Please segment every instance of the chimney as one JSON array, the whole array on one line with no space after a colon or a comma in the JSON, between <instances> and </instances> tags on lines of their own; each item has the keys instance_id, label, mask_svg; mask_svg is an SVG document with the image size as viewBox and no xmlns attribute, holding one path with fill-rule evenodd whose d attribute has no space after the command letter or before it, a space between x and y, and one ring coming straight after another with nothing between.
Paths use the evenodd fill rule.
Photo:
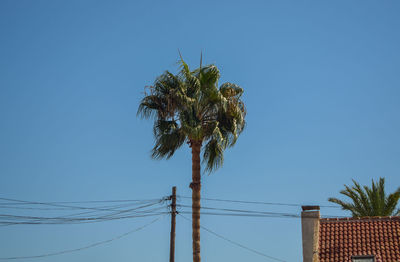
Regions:
<instances>
[{"instance_id":1,"label":"chimney","mask_svg":"<svg viewBox=\"0 0 400 262\"><path fill-rule=\"evenodd\" d=\"M319 228L319 221L320 217L319 206L302 206L301 220L302 226L302 234L303 256L303 262L319 262L318 253Z\"/></svg>"}]
</instances>

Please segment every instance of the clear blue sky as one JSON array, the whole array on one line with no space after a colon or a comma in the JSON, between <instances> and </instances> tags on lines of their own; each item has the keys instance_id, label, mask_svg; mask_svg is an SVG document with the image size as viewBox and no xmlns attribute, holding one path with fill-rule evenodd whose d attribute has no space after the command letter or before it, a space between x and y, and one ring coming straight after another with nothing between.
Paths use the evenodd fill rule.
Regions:
<instances>
[{"instance_id":1,"label":"clear blue sky","mask_svg":"<svg viewBox=\"0 0 400 262\"><path fill-rule=\"evenodd\" d=\"M146 85L150 85L164 70L177 71L178 48L192 67L197 67L201 50L206 63L216 63L221 71L221 82L228 81L241 85L245 91L244 100L248 108L247 127L235 147L227 151L224 167L211 175L203 177L203 196L207 197L327 205L327 197L338 196L338 191L353 178L364 184L369 184L372 178L386 177L388 191L394 191L400 184L400 73L400 1L393 1L166 1L25 1L1 0L0 6L0 197L42 201L59 201L157 198L170 194L171 186L176 185L180 195L190 195L191 159L189 147L184 147L169 161L152 161L149 153L153 143L151 122L136 118L136 110ZM146 223L149 219L66 226L20 226L0 228L0 252L1 256L34 255L78 247L110 238ZM301 229L299 219L217 217L203 216L202 224L229 238L270 255L292 262L301 261ZM147 229L106 245L67 255L35 260L46 262L167 261L169 246L169 219L165 218ZM267 261L260 257L202 232L202 261ZM177 262L191 260L191 229L187 222L178 218L177 233ZM265 211L300 213L300 208L283 207L279 209L266 206ZM349 215L339 210L322 209L322 215Z\"/></svg>"}]
</instances>

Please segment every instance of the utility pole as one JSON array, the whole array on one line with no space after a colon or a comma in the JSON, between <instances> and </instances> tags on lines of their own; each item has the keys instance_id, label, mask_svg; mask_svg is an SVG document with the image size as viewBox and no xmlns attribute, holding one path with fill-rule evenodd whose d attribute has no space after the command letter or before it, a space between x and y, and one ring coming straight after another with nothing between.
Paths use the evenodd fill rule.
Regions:
<instances>
[{"instance_id":1,"label":"utility pole","mask_svg":"<svg viewBox=\"0 0 400 262\"><path fill-rule=\"evenodd\" d=\"M171 207L171 225L170 244L170 262L174 262L175 260L175 237L176 217L176 188L175 185L172 189L171 202L172 200Z\"/></svg>"}]
</instances>

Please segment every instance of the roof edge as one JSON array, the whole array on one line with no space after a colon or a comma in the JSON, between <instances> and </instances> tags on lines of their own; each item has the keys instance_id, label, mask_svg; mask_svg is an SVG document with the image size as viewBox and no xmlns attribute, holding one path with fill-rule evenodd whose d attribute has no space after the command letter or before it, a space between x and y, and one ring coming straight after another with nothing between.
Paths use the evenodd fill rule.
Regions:
<instances>
[{"instance_id":1,"label":"roof edge","mask_svg":"<svg viewBox=\"0 0 400 262\"><path fill-rule=\"evenodd\" d=\"M321 217L320 222L343 222L350 221L354 222L361 221L400 221L400 216L389 216L383 217L378 216L374 217L355 217L337 218L322 218Z\"/></svg>"}]
</instances>

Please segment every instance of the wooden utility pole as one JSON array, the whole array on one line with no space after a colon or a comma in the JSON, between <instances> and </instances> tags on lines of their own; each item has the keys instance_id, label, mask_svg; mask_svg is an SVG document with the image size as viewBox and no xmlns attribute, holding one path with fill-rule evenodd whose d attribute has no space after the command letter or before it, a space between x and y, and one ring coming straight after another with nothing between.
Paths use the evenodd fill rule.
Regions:
<instances>
[{"instance_id":1,"label":"wooden utility pole","mask_svg":"<svg viewBox=\"0 0 400 262\"><path fill-rule=\"evenodd\" d=\"M176 217L176 188L175 185L172 189L171 201L171 225L170 244L170 262L174 262L175 260L175 237Z\"/></svg>"}]
</instances>

